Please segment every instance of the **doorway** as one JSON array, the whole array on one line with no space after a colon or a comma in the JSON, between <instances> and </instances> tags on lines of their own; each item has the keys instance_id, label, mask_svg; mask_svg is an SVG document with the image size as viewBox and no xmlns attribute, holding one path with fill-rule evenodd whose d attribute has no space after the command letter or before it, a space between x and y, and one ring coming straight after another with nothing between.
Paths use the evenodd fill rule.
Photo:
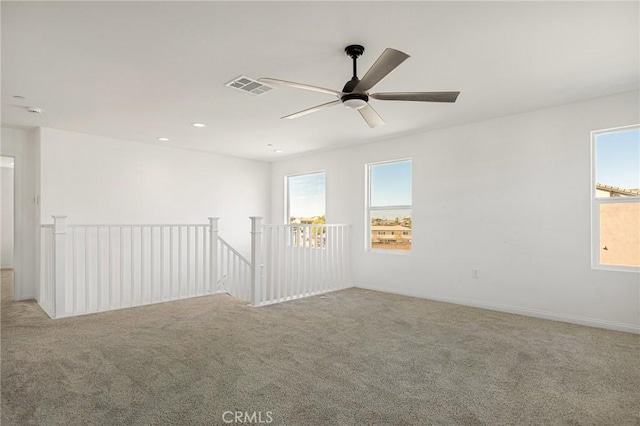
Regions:
<instances>
[{"instance_id":1,"label":"doorway","mask_svg":"<svg viewBox=\"0 0 640 426\"><path fill-rule=\"evenodd\" d=\"M0 255L0 270L1 275L0 280L1 291L3 300L9 300L13 299L13 293L15 258L15 167L15 158L8 156L0 156L0 238L1 242Z\"/></svg>"}]
</instances>

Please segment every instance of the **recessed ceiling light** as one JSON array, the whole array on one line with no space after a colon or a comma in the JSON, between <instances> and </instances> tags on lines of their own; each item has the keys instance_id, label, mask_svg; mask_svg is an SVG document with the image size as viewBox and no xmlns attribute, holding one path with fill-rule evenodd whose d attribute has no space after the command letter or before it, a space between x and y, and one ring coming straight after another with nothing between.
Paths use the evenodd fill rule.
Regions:
<instances>
[{"instance_id":1,"label":"recessed ceiling light","mask_svg":"<svg viewBox=\"0 0 640 426\"><path fill-rule=\"evenodd\" d=\"M280 149L276 149L272 151L275 153L284 153L284 150Z\"/></svg>"},{"instance_id":2,"label":"recessed ceiling light","mask_svg":"<svg viewBox=\"0 0 640 426\"><path fill-rule=\"evenodd\" d=\"M194 127L201 128L206 127L206 125L202 123L194 122L196 123L192 123L193 128Z\"/></svg>"},{"instance_id":3,"label":"recessed ceiling light","mask_svg":"<svg viewBox=\"0 0 640 426\"><path fill-rule=\"evenodd\" d=\"M267 146L269 146L269 147L273 145L270 143L268 143Z\"/></svg>"},{"instance_id":4,"label":"recessed ceiling light","mask_svg":"<svg viewBox=\"0 0 640 426\"><path fill-rule=\"evenodd\" d=\"M14 95L13 98L21 100L27 99L23 96L19 95Z\"/></svg>"},{"instance_id":5,"label":"recessed ceiling light","mask_svg":"<svg viewBox=\"0 0 640 426\"><path fill-rule=\"evenodd\" d=\"M165 141L169 141L169 138L165 137L158 137L157 139L160 141L167 142Z\"/></svg>"}]
</instances>

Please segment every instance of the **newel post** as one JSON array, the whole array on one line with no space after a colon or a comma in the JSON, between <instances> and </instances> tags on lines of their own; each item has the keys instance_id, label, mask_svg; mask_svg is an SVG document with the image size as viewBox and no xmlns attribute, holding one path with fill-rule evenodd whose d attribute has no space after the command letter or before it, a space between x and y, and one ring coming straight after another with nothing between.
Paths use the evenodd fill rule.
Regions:
<instances>
[{"instance_id":1,"label":"newel post","mask_svg":"<svg viewBox=\"0 0 640 426\"><path fill-rule=\"evenodd\" d=\"M219 217L209 217L210 247L210 282L209 284L210 288L210 292L218 291L221 289L217 288L218 282L218 223Z\"/></svg>"},{"instance_id":2,"label":"newel post","mask_svg":"<svg viewBox=\"0 0 640 426\"><path fill-rule=\"evenodd\" d=\"M66 263L66 216L58 215L53 216L54 222L54 251L53 255L54 259L54 278L55 304L54 310L56 318L64 316L65 311Z\"/></svg>"},{"instance_id":3,"label":"newel post","mask_svg":"<svg viewBox=\"0 0 640 426\"><path fill-rule=\"evenodd\" d=\"M250 298L251 298L251 305L255 307L260 305L261 296L260 292L261 282L261 278L262 260L261 255L262 239L262 217L250 217L251 221L251 290Z\"/></svg>"}]
</instances>

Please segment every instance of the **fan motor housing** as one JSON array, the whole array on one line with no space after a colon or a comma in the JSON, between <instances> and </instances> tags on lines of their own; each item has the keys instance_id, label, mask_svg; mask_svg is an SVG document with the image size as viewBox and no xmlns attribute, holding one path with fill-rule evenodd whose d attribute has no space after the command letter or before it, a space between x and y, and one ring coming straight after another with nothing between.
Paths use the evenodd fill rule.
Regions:
<instances>
[{"instance_id":1,"label":"fan motor housing","mask_svg":"<svg viewBox=\"0 0 640 426\"><path fill-rule=\"evenodd\" d=\"M349 93L342 96L341 100L346 107L352 109L358 109L362 108L366 106L369 98L367 94L359 93Z\"/></svg>"},{"instance_id":2,"label":"fan motor housing","mask_svg":"<svg viewBox=\"0 0 640 426\"><path fill-rule=\"evenodd\" d=\"M353 92L353 91L360 81L357 77L355 77L346 83L342 90L343 93L349 93Z\"/></svg>"}]
</instances>

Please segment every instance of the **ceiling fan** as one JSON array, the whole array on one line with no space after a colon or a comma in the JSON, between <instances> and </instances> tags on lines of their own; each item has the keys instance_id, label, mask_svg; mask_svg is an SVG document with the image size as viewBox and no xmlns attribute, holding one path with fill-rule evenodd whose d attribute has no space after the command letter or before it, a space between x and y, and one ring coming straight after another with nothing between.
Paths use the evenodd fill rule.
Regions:
<instances>
[{"instance_id":1,"label":"ceiling fan","mask_svg":"<svg viewBox=\"0 0 640 426\"><path fill-rule=\"evenodd\" d=\"M404 92L368 93L372 88L410 56L393 48L387 48L370 68L361 80L357 76L357 60L364 52L364 47L360 45L350 45L345 48L346 54L353 59L353 77L345 85L342 91L338 91L294 82L270 78L259 78L258 81L269 84L307 90L337 96L337 100L320 105L282 117L282 119L295 119L341 103L348 108L357 110L371 128L376 127L385 123L378 113L369 105L369 98L381 100L432 102L446 102L451 103L455 102L460 92Z\"/></svg>"}]
</instances>

